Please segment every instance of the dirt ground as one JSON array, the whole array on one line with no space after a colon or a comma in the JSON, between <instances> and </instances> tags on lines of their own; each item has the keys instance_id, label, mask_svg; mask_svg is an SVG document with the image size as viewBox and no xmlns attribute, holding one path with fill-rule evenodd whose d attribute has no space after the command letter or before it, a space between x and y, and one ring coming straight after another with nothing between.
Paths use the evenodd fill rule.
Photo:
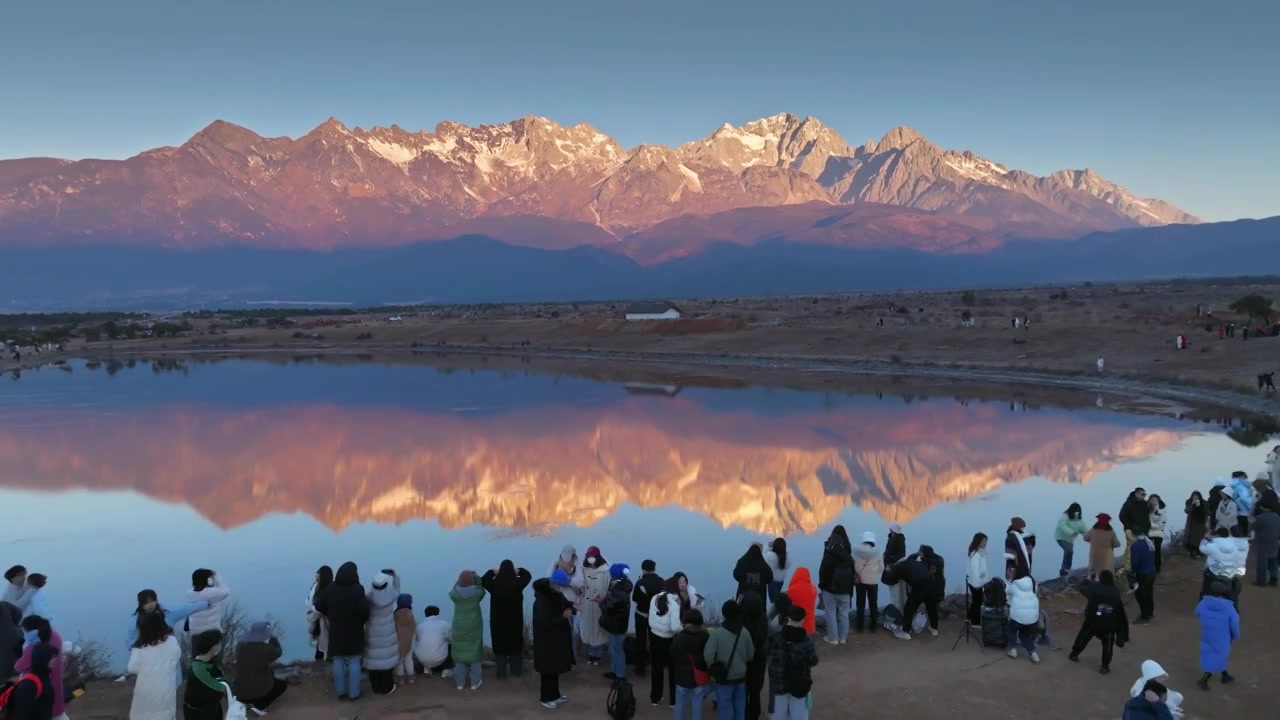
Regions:
<instances>
[{"instance_id":1,"label":"dirt ground","mask_svg":"<svg viewBox=\"0 0 1280 720\"><path fill-rule=\"evenodd\" d=\"M1246 585L1241 597L1242 638L1233 651L1231 667L1237 682L1224 687L1215 680L1209 692L1198 690L1198 625L1194 617L1203 567L1201 562L1169 557L1157 586L1155 624L1131 628L1132 642L1116 652L1110 676L1098 674L1099 648L1095 641L1076 665L1067 660L1068 649L1080 625L1083 600L1073 590L1044 599L1043 606L1050 614L1054 648L1043 650L1039 666L1024 657L1009 659L1002 650L963 643L951 650L962 626L957 618L943 619L939 637L919 636L906 643L886 633L852 635L849 645L835 648L819 641L812 717L875 720L954 718L1096 720L1119 717L1143 659L1157 659L1171 675L1169 686L1185 695L1184 708L1189 719L1266 717L1274 708L1273 672L1280 660L1280 646L1273 642L1274 622L1280 615L1280 590ZM355 704L341 704L331 698L326 674L308 675L271 709L269 717L290 720L450 718L535 718L553 714L566 720L603 718L608 684L596 670L581 665L561 682L571 702L553 712L537 704L537 676L529 671L519 680L497 681L488 670L481 690L457 693L451 680L425 677L387 697L366 697ZM120 719L127 718L130 687L104 681L91 685L89 694L68 708L73 718ZM667 706L652 707L647 703L647 680L639 679L639 718L670 717ZM1128 598L1130 618L1137 615L1132 595Z\"/></svg>"}]
</instances>

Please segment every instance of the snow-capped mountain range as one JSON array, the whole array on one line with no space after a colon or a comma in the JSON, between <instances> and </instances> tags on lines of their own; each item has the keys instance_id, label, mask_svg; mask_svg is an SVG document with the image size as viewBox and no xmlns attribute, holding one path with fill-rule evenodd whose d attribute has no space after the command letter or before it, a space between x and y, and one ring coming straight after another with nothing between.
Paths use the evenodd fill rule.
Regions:
<instances>
[{"instance_id":1,"label":"snow-capped mountain range","mask_svg":"<svg viewBox=\"0 0 1280 720\"><path fill-rule=\"evenodd\" d=\"M40 158L0 161L0 243L25 246L114 245L189 248L229 245L314 249L384 246L478 234L543 249L591 245L614 248L647 263L688 255L709 242L753 243L778 238L843 247L902 247L931 252L983 252L1014 238L1070 238L1101 230L1199 222L1196 218L1161 200L1141 198L1087 170L1064 170L1041 178L965 152L941 149L908 127L894 128L878 141L854 147L815 118L781 114L736 127L726 123L706 137L677 147L646 145L628 149L586 123L567 127L537 116L477 128L444 121L432 131L411 132L398 127L348 128L333 117L299 138L268 138L231 123L216 120L179 147L159 147L125 160L68 160Z\"/></svg>"}]
</instances>

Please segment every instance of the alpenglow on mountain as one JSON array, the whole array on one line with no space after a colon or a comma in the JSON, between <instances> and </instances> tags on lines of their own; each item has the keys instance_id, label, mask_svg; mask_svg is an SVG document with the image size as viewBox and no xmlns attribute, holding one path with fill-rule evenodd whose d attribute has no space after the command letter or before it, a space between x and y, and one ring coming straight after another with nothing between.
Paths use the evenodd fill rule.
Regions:
<instances>
[{"instance_id":1,"label":"alpenglow on mountain","mask_svg":"<svg viewBox=\"0 0 1280 720\"><path fill-rule=\"evenodd\" d=\"M159 147L125 160L67 160L40 158L0 161L0 243L25 246L120 245L190 249L219 245L317 249L383 246L477 234L546 249L590 245L616 248L646 263L692 253L687 241L756 242L765 226L769 237L852 247L907 247L938 252L981 252L1011 238L1069 238L1097 231L1199 221L1162 200L1141 198L1087 170L1064 170L1041 178L965 152L941 149L907 127L894 128L878 141L853 147L815 118L781 114L736 127L726 124L704 138L676 147L648 145L627 149L589 125L562 126L538 116L478 128L443 121L430 133L391 128L352 129L331 118L300 138L266 138L229 122L215 121L179 147Z\"/></svg>"}]
</instances>

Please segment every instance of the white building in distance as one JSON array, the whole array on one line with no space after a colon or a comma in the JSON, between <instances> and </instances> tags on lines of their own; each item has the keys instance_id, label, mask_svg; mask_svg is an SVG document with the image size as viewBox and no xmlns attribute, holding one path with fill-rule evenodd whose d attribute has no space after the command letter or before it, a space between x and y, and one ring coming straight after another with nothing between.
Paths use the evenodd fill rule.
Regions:
<instances>
[{"instance_id":1,"label":"white building in distance","mask_svg":"<svg viewBox=\"0 0 1280 720\"><path fill-rule=\"evenodd\" d=\"M629 321L662 320L669 320L682 318L682 314L678 307L668 302L649 302L632 304L625 309L625 319Z\"/></svg>"}]
</instances>

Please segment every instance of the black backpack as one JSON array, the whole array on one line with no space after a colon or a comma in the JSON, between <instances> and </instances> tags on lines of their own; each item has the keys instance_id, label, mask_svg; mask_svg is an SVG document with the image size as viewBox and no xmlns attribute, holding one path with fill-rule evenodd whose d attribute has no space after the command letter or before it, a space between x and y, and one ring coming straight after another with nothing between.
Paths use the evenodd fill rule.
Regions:
<instances>
[{"instance_id":1,"label":"black backpack","mask_svg":"<svg viewBox=\"0 0 1280 720\"><path fill-rule=\"evenodd\" d=\"M1006 582L999 578L994 578L982 587L983 595L983 606L993 608L1003 608L1007 603Z\"/></svg>"},{"instance_id":2,"label":"black backpack","mask_svg":"<svg viewBox=\"0 0 1280 720\"><path fill-rule=\"evenodd\" d=\"M607 699L607 710L609 717L615 720L630 720L636 716L637 702L633 692L633 688L630 682L622 678L617 678L613 683Z\"/></svg>"}]
</instances>

